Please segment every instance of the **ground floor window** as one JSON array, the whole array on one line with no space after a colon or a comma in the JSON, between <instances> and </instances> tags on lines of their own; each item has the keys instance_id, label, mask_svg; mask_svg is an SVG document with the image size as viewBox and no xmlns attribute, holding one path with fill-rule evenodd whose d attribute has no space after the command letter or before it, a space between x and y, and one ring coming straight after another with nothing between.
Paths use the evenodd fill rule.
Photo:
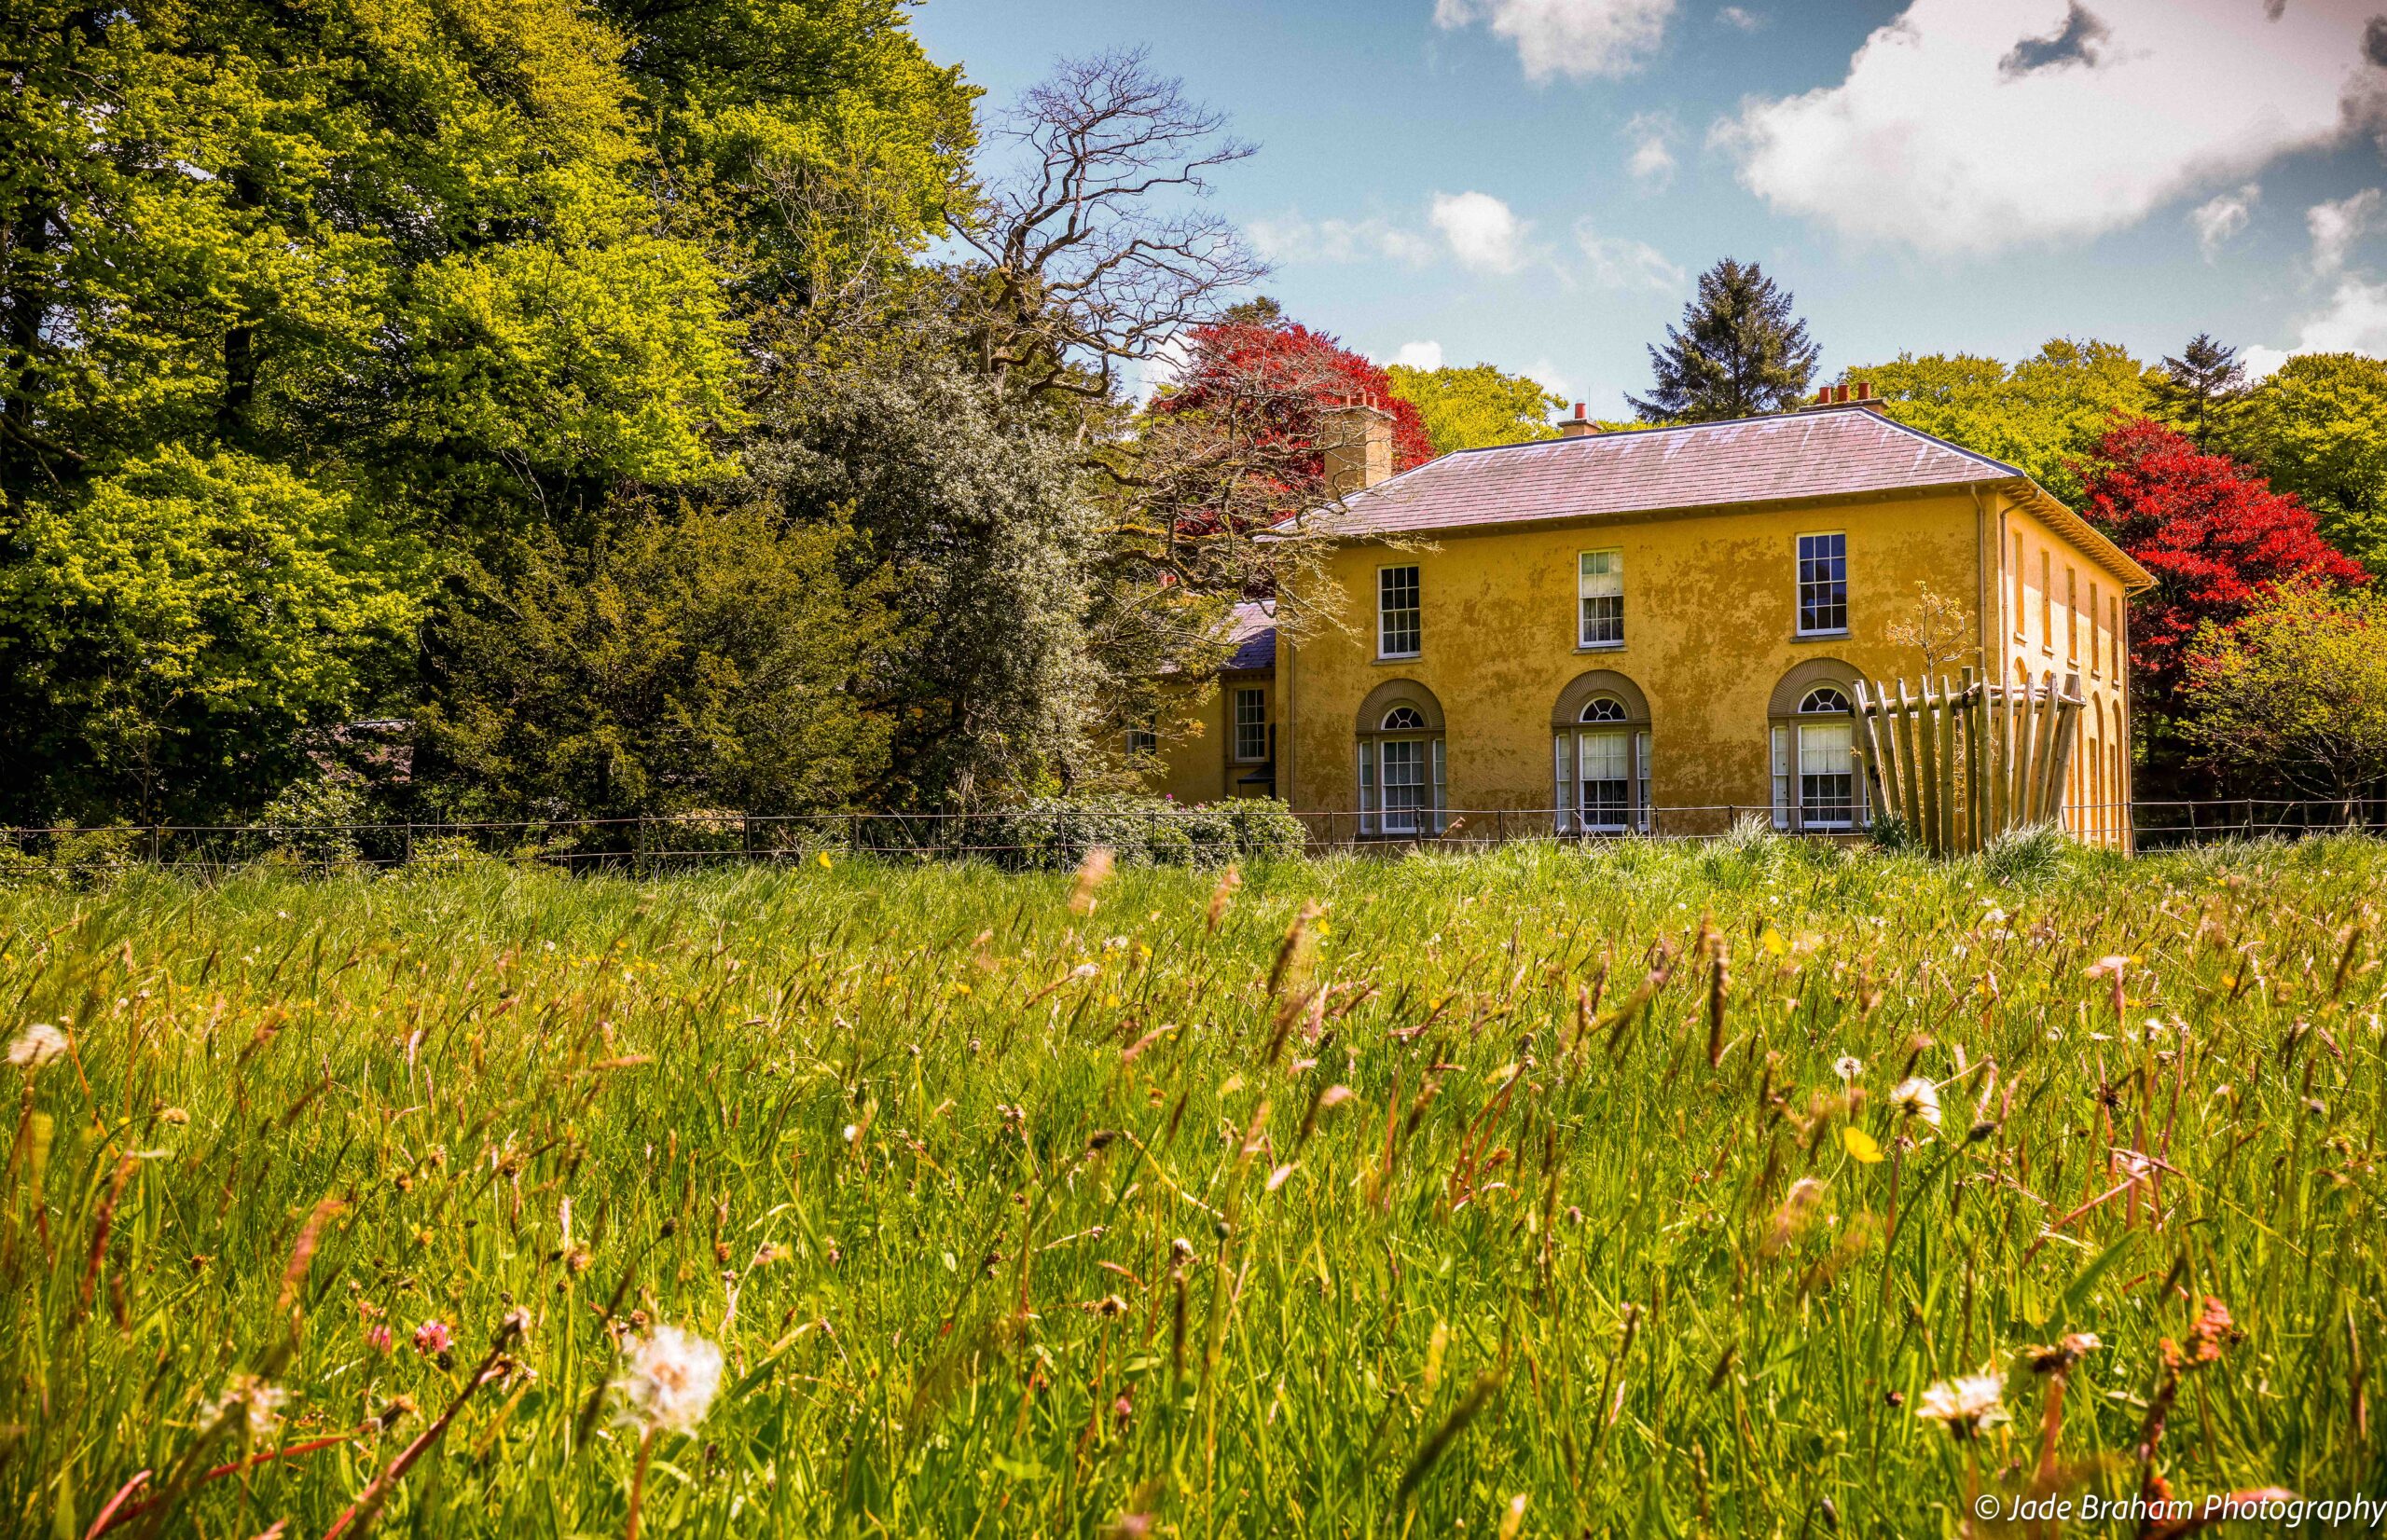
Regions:
<instances>
[{"instance_id":1,"label":"ground floor window","mask_svg":"<svg viewBox=\"0 0 2387 1540\"><path fill-rule=\"evenodd\" d=\"M1445 749L1442 736L1430 731L1422 714L1405 705L1387 711L1374 731L1362 736L1359 745L1359 778L1362 835L1415 836L1440 833L1444 826Z\"/></svg>"},{"instance_id":2,"label":"ground floor window","mask_svg":"<svg viewBox=\"0 0 2387 1540\"><path fill-rule=\"evenodd\" d=\"M1595 700L1584 708L1584 724L1554 736L1554 778L1556 792L1556 830L1561 834L1618 834L1649 831L1649 734L1645 728L1604 724L1622 722L1623 711L1617 702Z\"/></svg>"},{"instance_id":3,"label":"ground floor window","mask_svg":"<svg viewBox=\"0 0 2387 1540\"><path fill-rule=\"evenodd\" d=\"M1773 822L1777 828L1822 832L1852 831L1863 821L1863 799L1855 749L1854 716L1846 694L1835 685L1823 685L1807 692L1800 702L1794 721L1775 723L1771 730Z\"/></svg>"}]
</instances>

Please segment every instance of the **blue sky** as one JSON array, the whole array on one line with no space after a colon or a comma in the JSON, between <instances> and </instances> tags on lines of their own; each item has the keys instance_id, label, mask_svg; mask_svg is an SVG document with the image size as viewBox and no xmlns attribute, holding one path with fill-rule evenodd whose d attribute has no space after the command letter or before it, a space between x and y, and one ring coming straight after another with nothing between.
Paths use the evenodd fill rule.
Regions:
<instances>
[{"instance_id":1,"label":"blue sky","mask_svg":"<svg viewBox=\"0 0 2387 1540\"><path fill-rule=\"evenodd\" d=\"M1138 45L1263 148L1223 176L1215 200L1276 266L1265 287L1292 315L1372 354L1525 369L1610 415L1648 382L1644 347L1676 318L1697 271L1725 254L1756 260L1795 294L1832 371L1909 351L2021 355L2053 335L2107 337L2151 360L2209 329L2269 366L2289 351L2340 348L2387 354L2387 24L2365 40L2380 0L927 0L912 24L930 50L1003 103L1066 56Z\"/></svg>"}]
</instances>

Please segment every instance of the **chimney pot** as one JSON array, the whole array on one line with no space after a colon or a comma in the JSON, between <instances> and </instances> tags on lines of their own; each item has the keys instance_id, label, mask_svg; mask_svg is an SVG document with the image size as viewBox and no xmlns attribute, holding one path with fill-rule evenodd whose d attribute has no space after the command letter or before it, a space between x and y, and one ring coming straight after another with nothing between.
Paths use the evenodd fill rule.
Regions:
<instances>
[{"instance_id":1,"label":"chimney pot","mask_svg":"<svg viewBox=\"0 0 2387 1540\"><path fill-rule=\"evenodd\" d=\"M1815 397L1815 404L1819 406L1828 405L1831 402L1832 389L1828 384L1818 388Z\"/></svg>"},{"instance_id":2,"label":"chimney pot","mask_svg":"<svg viewBox=\"0 0 2387 1540\"><path fill-rule=\"evenodd\" d=\"M1586 403L1574 403L1572 417L1561 424L1560 436L1565 439L1573 439L1596 435L1600 431L1598 424L1588 418Z\"/></svg>"},{"instance_id":3,"label":"chimney pot","mask_svg":"<svg viewBox=\"0 0 2387 1540\"><path fill-rule=\"evenodd\" d=\"M1872 400L1872 391L1869 381L1858 381L1856 387L1856 397L1860 402Z\"/></svg>"}]
</instances>

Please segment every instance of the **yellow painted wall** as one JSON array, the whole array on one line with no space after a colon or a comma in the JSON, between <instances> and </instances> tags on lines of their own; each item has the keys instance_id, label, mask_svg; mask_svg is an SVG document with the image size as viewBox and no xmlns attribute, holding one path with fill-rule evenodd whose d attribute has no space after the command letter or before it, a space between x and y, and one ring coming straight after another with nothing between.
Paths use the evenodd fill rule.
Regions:
<instances>
[{"instance_id":1,"label":"yellow painted wall","mask_svg":"<svg viewBox=\"0 0 2387 1540\"><path fill-rule=\"evenodd\" d=\"M1236 691L1254 688L1262 691L1271 724L1276 722L1275 683L1264 675L1229 675L1199 694L1190 693L1165 710L1157 729L1163 772L1149 780L1150 789L1184 804L1205 804L1229 797L1264 794L1264 789L1238 785L1242 777L1260 767L1258 763L1236 759L1231 711Z\"/></svg>"},{"instance_id":2,"label":"yellow painted wall","mask_svg":"<svg viewBox=\"0 0 2387 1540\"><path fill-rule=\"evenodd\" d=\"M2087 703L2067 783L2067 824L2076 832L2110 844L2122 844L2132 787L2128 706L2128 603L2118 580L2092 561L2077 543L2026 509L2002 499L1997 502L1996 604L1999 620L1994 633L2005 681L2077 674Z\"/></svg>"}]
</instances>

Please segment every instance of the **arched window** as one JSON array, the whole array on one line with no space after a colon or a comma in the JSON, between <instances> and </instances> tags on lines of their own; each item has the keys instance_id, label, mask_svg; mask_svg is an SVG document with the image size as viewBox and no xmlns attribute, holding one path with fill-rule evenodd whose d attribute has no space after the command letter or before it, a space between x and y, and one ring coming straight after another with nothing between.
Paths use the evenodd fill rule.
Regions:
<instances>
[{"instance_id":1,"label":"arched window","mask_svg":"<svg viewBox=\"0 0 2387 1540\"><path fill-rule=\"evenodd\" d=\"M1856 673L1834 660L1815 659L1796 667L1777 685L1771 708L1770 753L1772 772L1773 822L1778 829L1837 833L1855 830L1866 822L1865 790L1857 761L1854 709Z\"/></svg>"},{"instance_id":2,"label":"arched window","mask_svg":"<svg viewBox=\"0 0 2387 1540\"><path fill-rule=\"evenodd\" d=\"M1445 824L1445 754L1442 710L1432 694L1412 681L1393 681L1376 688L1361 705L1357 722L1358 782L1362 836L1412 837L1441 832Z\"/></svg>"},{"instance_id":3,"label":"arched window","mask_svg":"<svg viewBox=\"0 0 2387 1540\"><path fill-rule=\"evenodd\" d=\"M1651 824L1649 713L1644 695L1629 680L1612 671L1601 670L1582 675L1562 692L1552 714L1556 831L1562 834L1616 834L1650 832Z\"/></svg>"}]
</instances>

